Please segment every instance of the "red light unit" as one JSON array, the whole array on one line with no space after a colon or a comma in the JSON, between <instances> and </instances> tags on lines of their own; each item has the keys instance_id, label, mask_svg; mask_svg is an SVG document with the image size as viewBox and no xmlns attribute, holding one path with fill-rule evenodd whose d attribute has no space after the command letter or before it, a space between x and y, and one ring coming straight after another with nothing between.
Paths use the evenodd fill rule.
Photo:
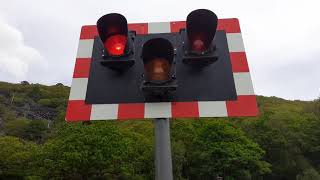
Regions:
<instances>
[{"instance_id":1,"label":"red light unit","mask_svg":"<svg viewBox=\"0 0 320 180\"><path fill-rule=\"evenodd\" d=\"M114 35L112 36L111 36L104 42L104 46L110 55L115 56L119 56L124 54L126 46L127 40L127 36L123 35Z\"/></svg>"}]
</instances>

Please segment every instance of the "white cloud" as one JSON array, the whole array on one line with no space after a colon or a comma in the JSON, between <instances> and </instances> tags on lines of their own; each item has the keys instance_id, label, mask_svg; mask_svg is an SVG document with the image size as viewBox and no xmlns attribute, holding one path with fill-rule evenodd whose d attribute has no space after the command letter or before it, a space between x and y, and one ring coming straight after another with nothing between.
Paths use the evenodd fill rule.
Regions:
<instances>
[{"instance_id":1,"label":"white cloud","mask_svg":"<svg viewBox=\"0 0 320 180\"><path fill-rule=\"evenodd\" d=\"M40 68L46 68L46 63L40 53L35 49L25 44L22 33L20 31L6 23L3 19L0 19L0 76L2 81L15 81L13 82L21 81L27 79L27 75L31 66L37 66Z\"/></svg>"},{"instance_id":2,"label":"white cloud","mask_svg":"<svg viewBox=\"0 0 320 180\"><path fill-rule=\"evenodd\" d=\"M320 5L319 2L310 0L306 3L301 3L301 1L282 1L271 3L265 7L269 9L268 13L257 13L256 16L246 16L244 21L240 21L243 28L245 36L244 40L247 44L249 56L252 56L252 63L257 66L271 66L276 67L298 63L305 61L309 57L320 51L320 47L318 43L320 40L320 35L317 33L320 32L320 21L317 20L320 14L317 9Z\"/></svg>"}]
</instances>

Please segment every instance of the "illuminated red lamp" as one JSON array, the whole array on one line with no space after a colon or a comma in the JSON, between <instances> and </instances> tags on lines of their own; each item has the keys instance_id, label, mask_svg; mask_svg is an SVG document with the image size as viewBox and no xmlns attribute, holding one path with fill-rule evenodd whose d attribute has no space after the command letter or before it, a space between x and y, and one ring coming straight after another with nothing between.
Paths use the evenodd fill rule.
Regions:
<instances>
[{"instance_id":1,"label":"illuminated red lamp","mask_svg":"<svg viewBox=\"0 0 320 180\"><path fill-rule=\"evenodd\" d=\"M104 43L104 46L106 50L107 50L110 55L115 56L119 56L124 54L127 41L127 36L121 35L112 35L114 36L110 36Z\"/></svg>"},{"instance_id":2,"label":"illuminated red lamp","mask_svg":"<svg viewBox=\"0 0 320 180\"><path fill-rule=\"evenodd\" d=\"M121 56L126 54L126 49L128 36L128 32L127 21L125 17L123 15L115 13L110 13L112 14L107 14L101 17L97 22L97 27L101 41L102 41L107 52L106 56Z\"/></svg>"},{"instance_id":3,"label":"illuminated red lamp","mask_svg":"<svg viewBox=\"0 0 320 180\"><path fill-rule=\"evenodd\" d=\"M101 38L101 45L99 41L98 43L103 47L98 49L101 50L101 56L99 57L99 61L101 65L117 71L125 71L135 64L135 52L133 44L134 39L136 35L134 31L128 31L128 26L126 18L123 15L115 13L111 13L103 16L98 19L97 24L97 28L99 35L100 40Z\"/></svg>"}]
</instances>

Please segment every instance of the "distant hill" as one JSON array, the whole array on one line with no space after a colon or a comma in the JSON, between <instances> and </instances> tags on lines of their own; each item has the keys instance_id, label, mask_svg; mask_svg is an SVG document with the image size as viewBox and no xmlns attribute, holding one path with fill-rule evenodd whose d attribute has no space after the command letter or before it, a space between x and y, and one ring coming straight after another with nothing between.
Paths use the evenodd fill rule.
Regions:
<instances>
[{"instance_id":1,"label":"distant hill","mask_svg":"<svg viewBox=\"0 0 320 180\"><path fill-rule=\"evenodd\" d=\"M37 119L52 120L56 117L59 108L65 108L70 88L60 83L56 85L52 86L48 86L37 84L30 84L24 81L19 84L15 84L0 82L0 103L10 110L14 111L18 117L24 117L30 119Z\"/></svg>"},{"instance_id":2,"label":"distant hill","mask_svg":"<svg viewBox=\"0 0 320 180\"><path fill-rule=\"evenodd\" d=\"M19 84L0 82L0 179L147 179L153 179L154 175L153 154L153 125L151 120L137 121L102 121L90 123L76 123L66 124L64 120L66 106L70 88L60 83L52 86L33 84L24 81ZM207 118L191 120L187 119L174 119L171 124L171 133L174 173L175 179L213 179L218 175L228 179L256 179L279 180L290 179L305 180L320 179L320 98L313 101L291 101L275 97L257 96L260 113L260 117L242 118Z\"/></svg>"},{"instance_id":3,"label":"distant hill","mask_svg":"<svg viewBox=\"0 0 320 180\"><path fill-rule=\"evenodd\" d=\"M58 117L59 113L63 113L65 110L69 93L70 88L60 83L56 85L52 86L47 86L39 84L30 84L26 81L23 81L19 84L15 84L3 82L0 82L0 133L4 134L4 131L9 131L8 126L12 123L18 123L14 126L18 126L23 123L34 121L40 121L44 124L47 124L47 127Z\"/></svg>"}]
</instances>

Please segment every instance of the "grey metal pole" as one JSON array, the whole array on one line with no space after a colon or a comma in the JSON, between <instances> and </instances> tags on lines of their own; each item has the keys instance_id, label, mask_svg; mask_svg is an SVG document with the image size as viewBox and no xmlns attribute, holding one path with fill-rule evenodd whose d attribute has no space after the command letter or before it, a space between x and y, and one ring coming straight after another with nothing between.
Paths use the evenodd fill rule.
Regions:
<instances>
[{"instance_id":1,"label":"grey metal pole","mask_svg":"<svg viewBox=\"0 0 320 180\"><path fill-rule=\"evenodd\" d=\"M171 151L170 134L170 129L169 118L159 118L154 120L155 128L155 172L156 180L173 180L172 163Z\"/></svg>"}]
</instances>

